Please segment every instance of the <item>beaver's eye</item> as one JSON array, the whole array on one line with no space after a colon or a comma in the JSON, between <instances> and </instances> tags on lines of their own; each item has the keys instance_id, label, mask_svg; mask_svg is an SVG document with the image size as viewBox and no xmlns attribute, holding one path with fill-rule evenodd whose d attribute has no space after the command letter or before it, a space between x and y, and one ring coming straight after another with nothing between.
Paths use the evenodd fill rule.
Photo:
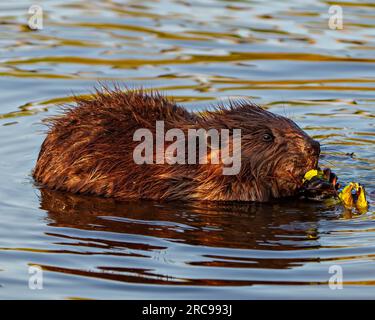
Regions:
<instances>
[{"instance_id":1,"label":"beaver's eye","mask_svg":"<svg viewBox=\"0 0 375 320\"><path fill-rule=\"evenodd\" d=\"M265 142L269 142L273 141L273 136L271 134L267 133L265 133L264 135L263 133L262 140Z\"/></svg>"}]
</instances>

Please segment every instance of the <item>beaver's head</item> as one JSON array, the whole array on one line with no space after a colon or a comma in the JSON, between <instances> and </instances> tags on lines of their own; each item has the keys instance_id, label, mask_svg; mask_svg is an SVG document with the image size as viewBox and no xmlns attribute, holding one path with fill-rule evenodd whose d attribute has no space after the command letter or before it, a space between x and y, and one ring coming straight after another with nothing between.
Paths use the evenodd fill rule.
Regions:
<instances>
[{"instance_id":1,"label":"beaver's head","mask_svg":"<svg viewBox=\"0 0 375 320\"><path fill-rule=\"evenodd\" d=\"M272 198L277 198L295 195L302 184L302 180L306 172L317 167L320 150L320 144L307 135L298 125L288 118L274 114L248 102L235 103L230 109L222 110L221 115L216 118L217 121L222 121L221 126L231 129L241 129L241 169L238 175L232 177L232 184L235 185L238 180L238 187L233 187L232 191L242 192L240 198L245 200L266 201Z\"/></svg>"}]
</instances>

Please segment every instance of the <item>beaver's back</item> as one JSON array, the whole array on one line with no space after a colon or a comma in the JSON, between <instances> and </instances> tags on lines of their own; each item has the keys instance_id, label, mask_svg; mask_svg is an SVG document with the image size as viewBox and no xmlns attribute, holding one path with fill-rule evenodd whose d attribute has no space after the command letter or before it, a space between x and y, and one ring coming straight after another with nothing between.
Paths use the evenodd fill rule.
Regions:
<instances>
[{"instance_id":1,"label":"beaver's back","mask_svg":"<svg viewBox=\"0 0 375 320\"><path fill-rule=\"evenodd\" d=\"M42 185L50 188L79 193L89 193L111 197L125 198L129 199L146 197L156 199L161 199L168 189L165 183L158 183L155 177L162 168L151 165L138 165L133 162L133 151L136 144L133 140L133 133L140 128L146 128L155 134L155 120L164 120L166 129L193 124L196 120L196 116L155 92L147 94L143 90L132 91L108 91L98 92L93 97L86 99L76 99L77 107L65 107L63 115L52 118L48 121L50 128L41 149L33 174L36 181Z\"/></svg>"}]
</instances>

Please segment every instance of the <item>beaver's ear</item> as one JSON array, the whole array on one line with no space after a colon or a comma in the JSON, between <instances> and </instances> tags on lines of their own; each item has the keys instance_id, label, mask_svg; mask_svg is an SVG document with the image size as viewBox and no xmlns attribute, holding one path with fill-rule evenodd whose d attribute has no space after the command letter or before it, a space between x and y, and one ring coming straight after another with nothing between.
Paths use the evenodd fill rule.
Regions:
<instances>
[{"instance_id":1,"label":"beaver's ear","mask_svg":"<svg viewBox=\"0 0 375 320\"><path fill-rule=\"evenodd\" d=\"M258 114L263 113L266 111L264 109L250 100L245 98L240 98L235 100L231 99L229 101L229 110L232 111L243 112L249 114Z\"/></svg>"},{"instance_id":2,"label":"beaver's ear","mask_svg":"<svg viewBox=\"0 0 375 320\"><path fill-rule=\"evenodd\" d=\"M203 116L205 115L220 114L228 114L241 112L244 113L244 112L251 113L264 112L265 110L258 105L252 102L250 99L242 98L230 98L226 100L222 100L215 104L209 106L211 107L200 113L199 114Z\"/></svg>"},{"instance_id":3,"label":"beaver's ear","mask_svg":"<svg viewBox=\"0 0 375 320\"><path fill-rule=\"evenodd\" d=\"M272 120L278 120L282 117L264 109L250 100L245 98L241 98L233 100L229 100L229 107L224 108L223 113L245 117L249 120L257 121L261 123L267 123Z\"/></svg>"}]
</instances>

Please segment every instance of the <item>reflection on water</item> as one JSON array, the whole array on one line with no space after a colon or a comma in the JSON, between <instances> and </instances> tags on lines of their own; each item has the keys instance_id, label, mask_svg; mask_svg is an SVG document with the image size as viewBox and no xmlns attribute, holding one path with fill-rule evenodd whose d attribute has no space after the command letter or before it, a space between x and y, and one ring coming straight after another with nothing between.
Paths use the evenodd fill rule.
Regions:
<instances>
[{"instance_id":1,"label":"reflection on water","mask_svg":"<svg viewBox=\"0 0 375 320\"><path fill-rule=\"evenodd\" d=\"M29 0L0 4L0 247L0 298L280 298L373 298L375 290L374 246L375 234L373 208L375 197L374 150L375 124L374 120L375 6L367 1L350 2L335 1L344 8L344 30L329 30L328 25L328 8L333 2L321 0L293 1L230 1L220 0L188 1L166 0L141 2L113 0L82 2L71 0L39 1L44 10L44 29L34 33L27 27ZM370 211L364 215L350 215L339 208L311 202L289 201L266 204L163 203L147 202L118 203L108 199L95 198L37 189L30 176L44 133L43 118L56 113L56 104L72 103L72 95L88 95L99 81L112 85L115 81L131 87L158 88L191 110L200 110L227 97L246 96L274 112L289 116L322 144L323 152L321 163L332 168L344 183L354 180L365 183L371 204ZM44 266L44 290L28 290L28 266L34 264ZM330 290L327 284L331 275L328 271L331 265L341 265L344 273L344 290Z\"/></svg>"},{"instance_id":2,"label":"reflection on water","mask_svg":"<svg viewBox=\"0 0 375 320\"><path fill-rule=\"evenodd\" d=\"M65 226L83 229L135 234L171 239L191 245L201 245L215 247L257 248L260 249L264 246L275 248L281 245L286 249L291 249L297 246L310 247L315 245L304 241L313 240L316 233L316 227L313 223L317 221L316 212L321 212L322 208L311 209L314 205L300 202L294 204L289 202L269 204L242 203L236 204L219 204L206 202L166 203L140 202L121 203L106 199L75 195L41 189L41 208L48 211L48 218L52 226ZM284 230L279 227L305 221L300 230L294 230L297 242L288 247L288 241L282 242L293 236L293 231ZM280 229L276 236L275 233L276 229Z\"/></svg>"},{"instance_id":3,"label":"reflection on water","mask_svg":"<svg viewBox=\"0 0 375 320\"><path fill-rule=\"evenodd\" d=\"M72 235L68 236L52 230L49 235L60 240L61 252L82 255L98 254L122 257L136 257L144 260L144 264L116 266L97 266L98 271L93 272L95 276L129 282L201 285L241 285L268 282L268 279L253 279L246 277L231 280L219 276L226 271L214 273L206 279L200 279L169 274L167 277L152 268L145 268L149 263L148 259L164 253L164 259L180 260L187 265L198 266L236 268L258 268L285 269L300 265L307 261L314 261L318 259L299 257L293 254L285 259L271 260L269 255L261 250L291 250L318 247L317 213L322 212L322 208L311 209L311 206L303 203L245 204L185 203L166 204L149 202L139 202L121 203L108 199L88 197L41 189L41 208L48 212L47 222L50 226L62 228L72 228L84 231L95 231L97 237ZM238 256L228 255L223 248L259 250L258 254L251 257L241 257L241 250ZM108 232L123 235L136 235L146 242L128 242L121 236L115 239L105 237ZM90 276L90 272L43 265L49 270ZM207 248L206 254L189 258L188 253L190 246ZM181 253L172 257L167 252L177 246L181 247ZM159 245L148 244L150 237L166 241ZM271 282L285 282L283 278ZM77 245L80 250L74 249Z\"/></svg>"}]
</instances>

